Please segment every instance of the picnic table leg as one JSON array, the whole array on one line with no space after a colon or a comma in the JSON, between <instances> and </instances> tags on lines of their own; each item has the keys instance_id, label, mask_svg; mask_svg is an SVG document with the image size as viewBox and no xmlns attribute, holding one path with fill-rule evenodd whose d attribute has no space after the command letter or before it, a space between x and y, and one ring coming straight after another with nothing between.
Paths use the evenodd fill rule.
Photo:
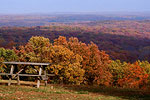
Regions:
<instances>
[{"instance_id":1,"label":"picnic table leg","mask_svg":"<svg viewBox=\"0 0 150 100\"><path fill-rule=\"evenodd\" d=\"M20 73L25 69L21 69L14 77L16 77L17 74L17 85L20 85L20 80L19 73Z\"/></svg>"},{"instance_id":2,"label":"picnic table leg","mask_svg":"<svg viewBox=\"0 0 150 100\"><path fill-rule=\"evenodd\" d=\"M38 89L40 85L40 76L39 78L38 76L37 87ZM42 74L42 68L40 66L39 72L39 76Z\"/></svg>"},{"instance_id":3,"label":"picnic table leg","mask_svg":"<svg viewBox=\"0 0 150 100\"><path fill-rule=\"evenodd\" d=\"M20 85L20 78L18 74L17 79L17 85Z\"/></svg>"},{"instance_id":4,"label":"picnic table leg","mask_svg":"<svg viewBox=\"0 0 150 100\"><path fill-rule=\"evenodd\" d=\"M45 69L44 72L45 78L47 78L46 71ZM47 86L47 79L45 79L45 86Z\"/></svg>"},{"instance_id":5,"label":"picnic table leg","mask_svg":"<svg viewBox=\"0 0 150 100\"><path fill-rule=\"evenodd\" d=\"M11 65L11 69L10 72L11 76L9 78L8 86L12 85L11 84L11 80L14 69L14 67L15 66Z\"/></svg>"}]
</instances>

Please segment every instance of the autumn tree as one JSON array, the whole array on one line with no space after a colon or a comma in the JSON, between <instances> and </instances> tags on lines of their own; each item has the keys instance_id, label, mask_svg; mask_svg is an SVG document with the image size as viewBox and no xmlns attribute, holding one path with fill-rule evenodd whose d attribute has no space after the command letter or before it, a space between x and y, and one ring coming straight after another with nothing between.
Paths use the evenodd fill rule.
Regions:
<instances>
[{"instance_id":1,"label":"autumn tree","mask_svg":"<svg viewBox=\"0 0 150 100\"><path fill-rule=\"evenodd\" d=\"M53 49L50 49L50 61L52 64L52 66L48 67L48 70L56 75L55 78L56 76L57 81L65 83L70 83L79 84L83 82L84 78L84 72L86 72L82 69L82 65L80 64L82 60L82 57L80 55L76 54L73 53L73 52L66 48L62 46L56 46L56 45L51 48Z\"/></svg>"},{"instance_id":2,"label":"autumn tree","mask_svg":"<svg viewBox=\"0 0 150 100\"><path fill-rule=\"evenodd\" d=\"M149 86L148 85L149 79L148 81L149 75L150 74L145 73L144 68L143 68L140 66L139 65L136 61L135 63L128 65L130 66L126 73L125 75L124 73L124 77L119 79L118 81L119 85L125 88L141 88Z\"/></svg>"},{"instance_id":3,"label":"autumn tree","mask_svg":"<svg viewBox=\"0 0 150 100\"><path fill-rule=\"evenodd\" d=\"M112 75L112 85L115 86L120 86L120 83L118 83L118 80L124 78L125 74L127 74L129 70L128 70L130 67L128 63L126 62L122 62L119 60L112 60L110 64L109 65L109 71Z\"/></svg>"},{"instance_id":4,"label":"autumn tree","mask_svg":"<svg viewBox=\"0 0 150 100\"><path fill-rule=\"evenodd\" d=\"M17 56L13 50L8 49L0 48L0 58L4 60L5 61L16 61L17 60Z\"/></svg>"},{"instance_id":5,"label":"autumn tree","mask_svg":"<svg viewBox=\"0 0 150 100\"><path fill-rule=\"evenodd\" d=\"M4 64L1 62L8 61L17 61L17 57L18 58L14 51L9 49L0 48L0 72L8 71L10 69L8 68L7 68L5 64Z\"/></svg>"},{"instance_id":6,"label":"autumn tree","mask_svg":"<svg viewBox=\"0 0 150 100\"><path fill-rule=\"evenodd\" d=\"M48 62L48 52L50 48L51 44L50 45L50 40L47 38L42 37L38 36L33 36L35 37L31 37L27 44L24 46L20 46L19 49L14 49L16 53L19 57L19 60L22 61L37 62Z\"/></svg>"},{"instance_id":7,"label":"autumn tree","mask_svg":"<svg viewBox=\"0 0 150 100\"><path fill-rule=\"evenodd\" d=\"M75 53L76 54L78 54L82 56L83 60L81 63L83 68L85 71L85 77L87 81L89 84L92 83L107 85L111 84L110 83L110 79L111 75L110 74L107 70L109 69L107 68L109 63L110 63L109 56L110 55L107 55L104 51L100 51L97 46L93 43L91 41L91 44L86 45L86 44L81 42L76 38L72 38L74 37L69 38L68 42L65 37L60 36L59 38L54 40L54 45L61 45L69 49ZM107 74L104 74L105 73ZM103 76L100 76L101 75Z\"/></svg>"}]
</instances>

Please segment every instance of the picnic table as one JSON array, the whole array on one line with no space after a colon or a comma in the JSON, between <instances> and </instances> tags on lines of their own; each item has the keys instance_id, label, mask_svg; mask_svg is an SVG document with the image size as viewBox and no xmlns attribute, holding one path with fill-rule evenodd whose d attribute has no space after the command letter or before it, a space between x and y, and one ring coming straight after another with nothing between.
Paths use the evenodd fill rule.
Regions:
<instances>
[{"instance_id":1,"label":"picnic table","mask_svg":"<svg viewBox=\"0 0 150 100\"><path fill-rule=\"evenodd\" d=\"M10 72L11 73L0 73L0 75L5 75L9 77L8 86L12 85L11 84L11 80L17 78L17 84L20 85L20 77L24 76L29 77L37 77L37 88L41 87L40 86L40 80L44 80L45 82L45 87L47 84L48 76L56 76L53 74L47 74L46 69L46 67L50 65L50 63L39 63L25 62L3 62L3 65L4 63L7 67L7 65L11 65ZM24 73L26 74L21 73L24 69L25 71L27 66L31 67L39 73L38 75L32 74L28 74ZM25 66L20 68L22 69L19 70L18 70L17 66L18 68L18 65ZM14 71L16 68L18 71L15 73L14 72ZM35 66L38 66L39 70L36 69ZM42 73L43 71L43 75Z\"/></svg>"}]
</instances>

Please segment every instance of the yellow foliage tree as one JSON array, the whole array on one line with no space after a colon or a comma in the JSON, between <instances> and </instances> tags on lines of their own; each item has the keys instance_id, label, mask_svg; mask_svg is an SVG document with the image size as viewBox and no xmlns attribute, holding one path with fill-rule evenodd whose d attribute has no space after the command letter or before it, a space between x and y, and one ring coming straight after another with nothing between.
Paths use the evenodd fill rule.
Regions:
<instances>
[{"instance_id":1,"label":"yellow foliage tree","mask_svg":"<svg viewBox=\"0 0 150 100\"><path fill-rule=\"evenodd\" d=\"M47 60L49 54L48 54L51 44L50 45L50 40L47 38L42 37L38 36L33 36L35 37L31 37L27 44L24 46L20 46L18 50L15 49L16 53L19 57L19 60L22 61L37 62L48 62L48 58Z\"/></svg>"},{"instance_id":2,"label":"yellow foliage tree","mask_svg":"<svg viewBox=\"0 0 150 100\"><path fill-rule=\"evenodd\" d=\"M84 75L85 71L81 68L82 66L80 64L82 60L82 57L80 55L76 54L73 53L73 52L66 48L62 46L53 46L51 50L50 48L50 61L52 64L53 65L49 67L48 70L54 73L55 73L56 77L58 77L60 80L60 82L67 83L71 83L78 84L82 83L84 79Z\"/></svg>"}]
</instances>

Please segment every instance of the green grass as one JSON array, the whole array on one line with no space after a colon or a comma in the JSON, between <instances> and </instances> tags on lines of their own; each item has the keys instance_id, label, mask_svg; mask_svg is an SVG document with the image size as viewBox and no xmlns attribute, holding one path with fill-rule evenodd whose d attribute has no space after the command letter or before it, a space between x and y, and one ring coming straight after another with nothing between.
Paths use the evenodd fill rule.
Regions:
<instances>
[{"instance_id":1,"label":"green grass","mask_svg":"<svg viewBox=\"0 0 150 100\"><path fill-rule=\"evenodd\" d=\"M96 86L84 86L66 85L60 85L53 84L46 86L42 86L38 89L34 87L30 86L23 86L25 85L18 86L14 85L8 86L4 85L0 85L0 100L150 100L150 91L135 90L129 89L128 89L108 88Z\"/></svg>"}]
</instances>

